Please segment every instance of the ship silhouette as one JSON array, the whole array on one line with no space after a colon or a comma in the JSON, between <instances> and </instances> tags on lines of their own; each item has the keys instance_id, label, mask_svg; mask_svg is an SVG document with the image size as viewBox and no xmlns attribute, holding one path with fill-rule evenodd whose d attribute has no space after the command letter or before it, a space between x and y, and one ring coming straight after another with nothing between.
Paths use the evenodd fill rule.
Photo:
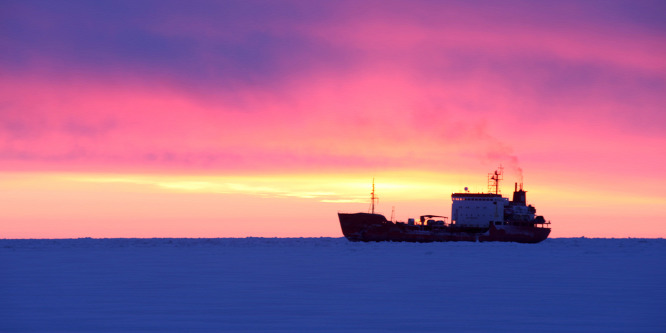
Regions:
<instances>
[{"instance_id":1,"label":"ship silhouette","mask_svg":"<svg viewBox=\"0 0 666 333\"><path fill-rule=\"evenodd\" d=\"M535 207L527 204L525 191L522 183L515 183L512 200L501 196L498 185L503 178L503 169L501 166L498 170L488 175L488 193L470 193L466 187L464 192L452 194L451 221L447 217L436 215L423 215L417 220L411 217L407 222L389 221L384 215L375 213L375 203L377 199L373 180L371 196L372 203L370 213L337 213L343 234L349 241L390 241L423 242L460 241L485 242L492 241L527 243L538 243L546 239L550 233L550 222L545 220L543 216L537 215Z\"/></svg>"}]
</instances>

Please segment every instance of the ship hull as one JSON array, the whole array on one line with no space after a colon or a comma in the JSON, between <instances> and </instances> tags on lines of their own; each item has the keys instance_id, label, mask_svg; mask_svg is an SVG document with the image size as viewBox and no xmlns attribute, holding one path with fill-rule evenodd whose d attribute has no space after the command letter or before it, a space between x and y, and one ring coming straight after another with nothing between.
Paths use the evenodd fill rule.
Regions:
<instances>
[{"instance_id":1,"label":"ship hull","mask_svg":"<svg viewBox=\"0 0 666 333\"><path fill-rule=\"evenodd\" d=\"M496 225L491 224L486 228L469 228L453 226L432 226L412 225L388 221L383 215L364 213L338 213L343 234L349 241L387 241L410 242L434 242L457 241L485 242L496 241L503 242L538 243L546 239L550 233L550 228L513 225Z\"/></svg>"}]
</instances>

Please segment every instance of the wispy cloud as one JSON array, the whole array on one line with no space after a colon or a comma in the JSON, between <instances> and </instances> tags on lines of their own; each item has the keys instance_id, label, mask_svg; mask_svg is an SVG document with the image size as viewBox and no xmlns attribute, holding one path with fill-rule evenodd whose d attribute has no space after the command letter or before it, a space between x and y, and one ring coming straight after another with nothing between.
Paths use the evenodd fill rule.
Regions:
<instances>
[{"instance_id":1,"label":"wispy cloud","mask_svg":"<svg viewBox=\"0 0 666 333\"><path fill-rule=\"evenodd\" d=\"M333 188L341 189L340 184L333 184L324 180L313 184L311 180L305 181L300 181L296 178L287 176L281 180L274 177L248 177L244 178L230 177L197 177L193 180L188 180L181 176L130 176L96 175L85 176L77 175L75 176L63 176L64 179L80 182L99 183L119 183L157 188L168 191L179 191L192 193L227 194L239 194L257 196L261 197L314 199L323 202L355 202L359 200L353 196L345 198L347 193L329 190ZM326 191L312 191L316 187L322 187L330 189ZM348 193L354 191L347 188Z\"/></svg>"},{"instance_id":2,"label":"wispy cloud","mask_svg":"<svg viewBox=\"0 0 666 333\"><path fill-rule=\"evenodd\" d=\"M330 203L368 203L372 179L361 176L335 176L323 174L301 175L243 176L203 176L193 177L174 175L127 175L99 174L62 174L56 178L74 182L108 184L118 183L135 186L154 191L167 191L198 194L236 194L267 198L295 198ZM462 184L453 184L452 179L460 179L459 175L444 177L439 175L412 173L383 174L376 184L380 196L388 200L416 200L426 198L431 199L445 197Z\"/></svg>"}]
</instances>

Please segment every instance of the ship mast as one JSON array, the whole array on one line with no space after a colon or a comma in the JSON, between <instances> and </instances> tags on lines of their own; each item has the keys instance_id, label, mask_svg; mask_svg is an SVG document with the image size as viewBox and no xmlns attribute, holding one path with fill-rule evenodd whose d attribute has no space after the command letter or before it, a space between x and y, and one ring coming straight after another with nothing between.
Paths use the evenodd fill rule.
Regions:
<instances>
[{"instance_id":1,"label":"ship mast","mask_svg":"<svg viewBox=\"0 0 666 333\"><path fill-rule=\"evenodd\" d=\"M503 180L503 168L500 164L500 167L493 173L489 173L488 176L488 192L491 193L499 194L500 190L500 188L499 184L500 180Z\"/></svg>"},{"instance_id":2,"label":"ship mast","mask_svg":"<svg viewBox=\"0 0 666 333\"><path fill-rule=\"evenodd\" d=\"M375 195L375 180L373 176L372 188L371 197L371 213L374 214L375 212L375 201L378 201L378 199Z\"/></svg>"}]
</instances>

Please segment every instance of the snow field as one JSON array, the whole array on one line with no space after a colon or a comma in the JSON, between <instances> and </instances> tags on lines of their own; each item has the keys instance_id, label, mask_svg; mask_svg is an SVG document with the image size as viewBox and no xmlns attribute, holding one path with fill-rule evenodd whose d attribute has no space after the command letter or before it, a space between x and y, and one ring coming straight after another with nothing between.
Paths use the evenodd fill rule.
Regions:
<instances>
[{"instance_id":1,"label":"snow field","mask_svg":"<svg viewBox=\"0 0 666 333\"><path fill-rule=\"evenodd\" d=\"M284 331L420 331L443 332L666 332L666 239L549 239L539 244L491 243L352 243L340 238L273 239L248 238L244 239L82 239L60 240L0 240L0 332L63 331Z\"/></svg>"}]
</instances>

